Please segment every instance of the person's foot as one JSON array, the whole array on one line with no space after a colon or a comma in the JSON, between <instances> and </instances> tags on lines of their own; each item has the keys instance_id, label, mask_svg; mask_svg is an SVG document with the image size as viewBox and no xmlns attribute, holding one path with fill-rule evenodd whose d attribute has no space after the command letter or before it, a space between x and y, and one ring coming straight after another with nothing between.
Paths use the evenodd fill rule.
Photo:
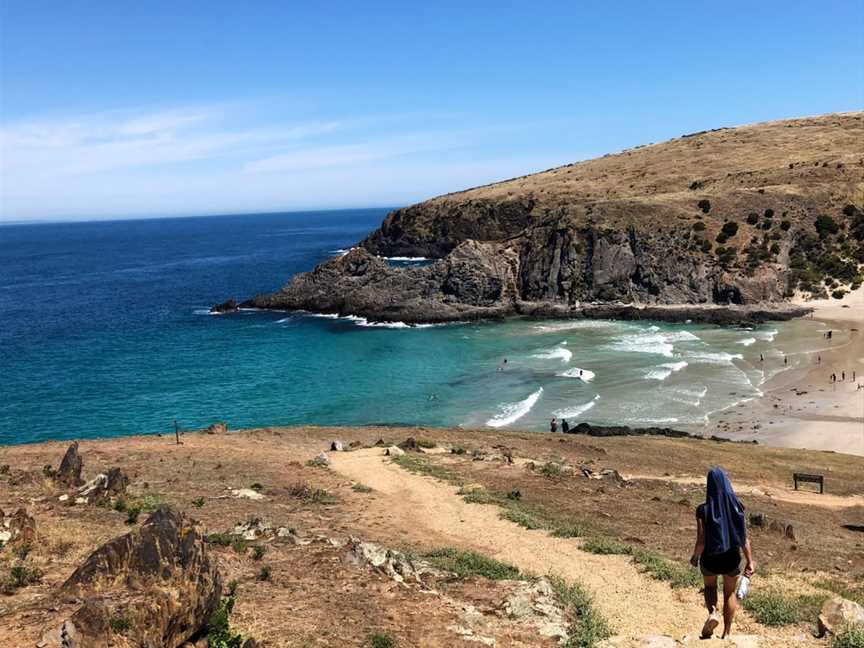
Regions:
<instances>
[{"instance_id":1,"label":"person's foot","mask_svg":"<svg viewBox=\"0 0 864 648\"><path fill-rule=\"evenodd\" d=\"M706 639L711 638L715 630L719 624L719 618L716 612L711 612L702 629L701 638Z\"/></svg>"}]
</instances>

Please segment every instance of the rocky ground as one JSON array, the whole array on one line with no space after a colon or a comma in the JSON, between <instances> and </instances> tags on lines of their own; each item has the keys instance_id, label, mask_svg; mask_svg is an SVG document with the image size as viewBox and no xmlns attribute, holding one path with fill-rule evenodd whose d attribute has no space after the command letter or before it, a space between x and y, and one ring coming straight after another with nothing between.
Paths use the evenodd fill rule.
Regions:
<instances>
[{"instance_id":1,"label":"rocky ground","mask_svg":"<svg viewBox=\"0 0 864 648\"><path fill-rule=\"evenodd\" d=\"M764 610L744 611L734 639L722 645L806 646L828 644L812 637L819 605L838 592L860 601L864 595L864 485L859 457L682 438L559 436L480 431L377 428L274 428L233 432L216 425L209 432L184 433L178 446L171 437L134 437L82 442L76 450L58 442L0 449L0 540L0 646L176 646L186 641L215 646L425 646L686 645L696 641L703 617L697 579L686 565L694 530L693 508L702 497L702 475L710 464L727 467L751 516L751 531L761 569L753 591L781 593L792 610L777 627L757 622ZM793 470L825 474L826 495L792 491L789 484Z\"/></svg>"},{"instance_id":2,"label":"rocky ground","mask_svg":"<svg viewBox=\"0 0 864 648\"><path fill-rule=\"evenodd\" d=\"M777 304L791 298L797 289L808 295L839 297L862 284L860 267L864 260L864 163L859 146L864 132L863 113L847 113L716 130L692 135L437 198L390 213L379 228L344 257L327 260L311 272L299 274L279 292L246 300L239 306L360 315L378 321L432 322L522 315L618 317L639 316L629 305ZM425 267L391 267L382 257L409 255L437 259ZM761 315L744 313L738 319L787 318L802 314L792 306L773 310L756 306ZM685 308L666 312L671 318L716 320L712 310L703 318ZM216 311L234 310L238 303L229 300Z\"/></svg>"}]
</instances>

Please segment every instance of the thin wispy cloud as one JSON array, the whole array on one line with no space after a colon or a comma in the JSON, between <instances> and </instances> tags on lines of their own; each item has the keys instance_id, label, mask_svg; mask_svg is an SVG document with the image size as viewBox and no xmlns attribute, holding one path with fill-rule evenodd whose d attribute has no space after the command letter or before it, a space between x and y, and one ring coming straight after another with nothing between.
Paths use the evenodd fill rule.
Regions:
<instances>
[{"instance_id":1,"label":"thin wispy cloud","mask_svg":"<svg viewBox=\"0 0 864 648\"><path fill-rule=\"evenodd\" d=\"M275 209L380 204L392 204L497 179L489 170L498 168L501 173L524 173L529 167L514 165L508 152L478 155L478 144L503 140L502 134L526 129L525 125L468 127L462 117L455 129L449 116L341 115L325 119L294 118L269 103L263 109L248 102L115 111L25 119L0 124L0 218L14 220L27 218L162 213L205 213L209 211Z\"/></svg>"}]
</instances>

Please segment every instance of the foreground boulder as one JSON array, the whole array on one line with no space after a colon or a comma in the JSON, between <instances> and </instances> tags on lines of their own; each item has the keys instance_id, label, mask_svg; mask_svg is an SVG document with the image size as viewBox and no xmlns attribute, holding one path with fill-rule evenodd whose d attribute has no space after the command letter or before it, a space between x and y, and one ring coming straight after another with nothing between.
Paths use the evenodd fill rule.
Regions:
<instances>
[{"instance_id":1,"label":"foreground boulder","mask_svg":"<svg viewBox=\"0 0 864 648\"><path fill-rule=\"evenodd\" d=\"M76 488L82 486L84 482L81 476L83 468L83 460L79 452L79 445L77 441L69 446L62 460L59 468L54 478L57 485L61 487L70 488Z\"/></svg>"},{"instance_id":2,"label":"foreground boulder","mask_svg":"<svg viewBox=\"0 0 864 648\"><path fill-rule=\"evenodd\" d=\"M195 524L176 511L164 506L156 510L140 528L106 543L79 566L60 588L58 599L80 605L76 610L47 631L39 645L43 648L75 648L108 646L112 628L121 620L127 637L135 638L135 645L175 647L202 632L219 603L222 590L221 577L208 554L203 536Z\"/></svg>"},{"instance_id":3,"label":"foreground boulder","mask_svg":"<svg viewBox=\"0 0 864 648\"><path fill-rule=\"evenodd\" d=\"M864 627L864 607L857 603L841 597L835 597L825 601L817 620L819 637L829 634L837 635L848 627L858 625Z\"/></svg>"}]
</instances>

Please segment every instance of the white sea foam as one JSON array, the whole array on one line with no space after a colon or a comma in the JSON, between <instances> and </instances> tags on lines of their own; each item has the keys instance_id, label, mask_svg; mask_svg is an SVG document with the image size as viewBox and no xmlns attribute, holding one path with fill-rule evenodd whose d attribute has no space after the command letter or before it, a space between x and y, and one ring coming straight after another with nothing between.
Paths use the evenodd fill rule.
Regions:
<instances>
[{"instance_id":1,"label":"white sea foam","mask_svg":"<svg viewBox=\"0 0 864 648\"><path fill-rule=\"evenodd\" d=\"M532 409L539 399L543 392L543 388L541 387L526 398L515 403L508 403L500 405L500 413L487 420L486 425L492 427L503 427L512 424L527 414Z\"/></svg>"},{"instance_id":2,"label":"white sea foam","mask_svg":"<svg viewBox=\"0 0 864 648\"><path fill-rule=\"evenodd\" d=\"M756 339L752 337L751 337L740 340L736 343L745 346L749 346L755 343Z\"/></svg>"},{"instance_id":3,"label":"white sea foam","mask_svg":"<svg viewBox=\"0 0 864 648\"><path fill-rule=\"evenodd\" d=\"M674 417L665 417L667 418L643 419L639 419L639 423L647 425L660 425L665 424L676 423L680 420Z\"/></svg>"},{"instance_id":4,"label":"white sea foam","mask_svg":"<svg viewBox=\"0 0 864 648\"><path fill-rule=\"evenodd\" d=\"M198 308L200 309L195 309L194 308L193 313L197 315L217 315L221 313L212 312L209 308Z\"/></svg>"},{"instance_id":5,"label":"white sea foam","mask_svg":"<svg viewBox=\"0 0 864 648\"><path fill-rule=\"evenodd\" d=\"M597 395L591 401L575 406L558 410L553 413L556 417L568 419L578 418L581 415L593 408L600 397L601 396Z\"/></svg>"},{"instance_id":6,"label":"white sea foam","mask_svg":"<svg viewBox=\"0 0 864 648\"><path fill-rule=\"evenodd\" d=\"M576 378L586 382L594 381L595 373L589 370L575 367L556 374L560 377Z\"/></svg>"},{"instance_id":7,"label":"white sea foam","mask_svg":"<svg viewBox=\"0 0 864 648\"><path fill-rule=\"evenodd\" d=\"M568 349L559 346L554 348L545 350L534 354L532 357L542 359L560 359L564 363L569 362L572 357L572 352Z\"/></svg>"},{"instance_id":8,"label":"white sea foam","mask_svg":"<svg viewBox=\"0 0 864 648\"><path fill-rule=\"evenodd\" d=\"M671 400L693 407L698 407L707 393L708 387L704 386L682 387L677 387L672 390L669 396Z\"/></svg>"},{"instance_id":9,"label":"white sea foam","mask_svg":"<svg viewBox=\"0 0 864 648\"><path fill-rule=\"evenodd\" d=\"M341 316L337 314L323 313L303 313L309 317L313 317L331 319L338 319L353 323L358 326L363 327L385 328L392 329L418 329L429 328L451 324L455 324L459 322L445 323L437 323L411 324L399 321L391 322L371 321L364 317L352 315ZM285 321L290 318L283 319L279 322Z\"/></svg>"},{"instance_id":10,"label":"white sea foam","mask_svg":"<svg viewBox=\"0 0 864 648\"><path fill-rule=\"evenodd\" d=\"M532 328L541 333L559 332L562 331L584 329L604 329L619 326L620 324L612 321L604 320L581 319L579 320L572 320L538 325L534 325Z\"/></svg>"},{"instance_id":11,"label":"white sea foam","mask_svg":"<svg viewBox=\"0 0 864 648\"><path fill-rule=\"evenodd\" d=\"M653 325L647 328L648 331L655 332L660 331L660 327L655 325Z\"/></svg>"},{"instance_id":12,"label":"white sea foam","mask_svg":"<svg viewBox=\"0 0 864 648\"><path fill-rule=\"evenodd\" d=\"M350 252L352 250L356 248L351 247L353 248L343 249L338 249L330 251L330 253L336 255L341 256L339 257L344 256Z\"/></svg>"},{"instance_id":13,"label":"white sea foam","mask_svg":"<svg viewBox=\"0 0 864 648\"><path fill-rule=\"evenodd\" d=\"M660 368L656 368L648 371L645 377L647 379L662 381L669 377L672 373L672 369Z\"/></svg>"},{"instance_id":14,"label":"white sea foam","mask_svg":"<svg viewBox=\"0 0 864 648\"><path fill-rule=\"evenodd\" d=\"M673 346L666 338L663 334L655 333L638 333L640 334L627 335L620 338L612 345L613 350L628 352L648 353L667 356L672 358Z\"/></svg>"},{"instance_id":15,"label":"white sea foam","mask_svg":"<svg viewBox=\"0 0 864 648\"><path fill-rule=\"evenodd\" d=\"M669 377L672 373L677 372L689 365L686 361L677 361L679 362L665 363L654 368L648 370L645 377L647 379L662 381Z\"/></svg>"},{"instance_id":16,"label":"white sea foam","mask_svg":"<svg viewBox=\"0 0 864 648\"><path fill-rule=\"evenodd\" d=\"M388 261L405 262L418 262L429 261L430 259L426 257L396 256L391 257L381 257Z\"/></svg>"},{"instance_id":17,"label":"white sea foam","mask_svg":"<svg viewBox=\"0 0 864 648\"><path fill-rule=\"evenodd\" d=\"M277 324L285 323L290 321L294 318L291 316L287 316L289 317L286 317L276 321Z\"/></svg>"},{"instance_id":18,"label":"white sea foam","mask_svg":"<svg viewBox=\"0 0 864 648\"><path fill-rule=\"evenodd\" d=\"M771 343L777 335L778 331L774 329L764 331L754 331L753 334L759 339L765 340Z\"/></svg>"},{"instance_id":19,"label":"white sea foam","mask_svg":"<svg viewBox=\"0 0 864 648\"><path fill-rule=\"evenodd\" d=\"M723 365L732 365L734 359L743 359L742 354L732 354L725 352L695 352L688 354L688 358L697 363Z\"/></svg>"}]
</instances>

